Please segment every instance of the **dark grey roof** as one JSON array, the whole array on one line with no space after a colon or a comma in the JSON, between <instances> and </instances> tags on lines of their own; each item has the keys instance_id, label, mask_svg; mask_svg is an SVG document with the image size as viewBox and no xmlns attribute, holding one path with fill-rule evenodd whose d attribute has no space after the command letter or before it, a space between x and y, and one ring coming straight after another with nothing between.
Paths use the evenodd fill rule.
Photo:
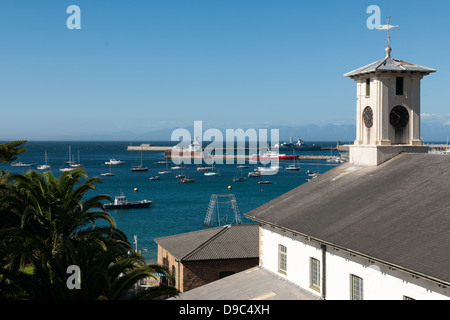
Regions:
<instances>
[{"instance_id":1,"label":"dark grey roof","mask_svg":"<svg viewBox=\"0 0 450 320\"><path fill-rule=\"evenodd\" d=\"M237 259L258 258L259 254L259 226L256 224L242 224L240 225L230 225L175 235L154 239L154 241L170 253L176 258L182 261L197 261L210 260Z\"/></svg>"},{"instance_id":2,"label":"dark grey roof","mask_svg":"<svg viewBox=\"0 0 450 320\"><path fill-rule=\"evenodd\" d=\"M246 217L310 237L321 242L393 265L408 271L450 284L450 156L433 154L402 154L376 167L360 167L346 163L303 185L247 213Z\"/></svg>"},{"instance_id":3,"label":"dark grey roof","mask_svg":"<svg viewBox=\"0 0 450 320\"><path fill-rule=\"evenodd\" d=\"M428 74L436 71L436 70L407 62L389 57L376 61L370 64L344 74L345 77L353 77L355 76L378 71L382 71L413 72L419 72Z\"/></svg>"}]
</instances>

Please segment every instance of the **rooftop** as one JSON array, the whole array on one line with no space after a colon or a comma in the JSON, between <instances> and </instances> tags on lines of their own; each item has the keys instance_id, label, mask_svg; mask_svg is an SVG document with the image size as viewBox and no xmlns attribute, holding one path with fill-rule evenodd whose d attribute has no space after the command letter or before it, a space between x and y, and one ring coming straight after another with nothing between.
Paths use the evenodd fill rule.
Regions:
<instances>
[{"instance_id":1,"label":"rooftop","mask_svg":"<svg viewBox=\"0 0 450 320\"><path fill-rule=\"evenodd\" d=\"M259 226L256 224L241 224L237 225L229 225L169 236L153 240L176 258L184 262L189 261L222 260L225 259L240 259L255 258L259 257Z\"/></svg>"},{"instance_id":2,"label":"rooftop","mask_svg":"<svg viewBox=\"0 0 450 320\"><path fill-rule=\"evenodd\" d=\"M262 267L256 267L243 271L185 292L174 298L168 300L321 300L321 298L310 293L298 286L280 276L273 273Z\"/></svg>"},{"instance_id":3,"label":"rooftop","mask_svg":"<svg viewBox=\"0 0 450 320\"><path fill-rule=\"evenodd\" d=\"M256 221L309 237L313 240L369 258L450 286L450 159L449 155L427 154L401 154L396 157L378 166L357 166L350 163L346 163L295 189L247 213L247 217Z\"/></svg>"},{"instance_id":4,"label":"rooftop","mask_svg":"<svg viewBox=\"0 0 450 320\"><path fill-rule=\"evenodd\" d=\"M383 72L391 71L400 72L415 72L427 74L434 72L436 72L436 70L400 60L392 58L389 56L382 59L352 71L345 74L344 73L344 77L353 77L370 73L373 73L378 71Z\"/></svg>"}]
</instances>

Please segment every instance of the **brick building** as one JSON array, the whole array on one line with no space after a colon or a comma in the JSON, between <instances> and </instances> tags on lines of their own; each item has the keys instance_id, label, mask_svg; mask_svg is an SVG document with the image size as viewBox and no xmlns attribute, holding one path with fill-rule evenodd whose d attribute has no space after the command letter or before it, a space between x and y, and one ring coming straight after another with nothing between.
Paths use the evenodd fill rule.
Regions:
<instances>
[{"instance_id":1,"label":"brick building","mask_svg":"<svg viewBox=\"0 0 450 320\"><path fill-rule=\"evenodd\" d=\"M158 245L158 263L168 268L172 277L168 283L177 288L181 293L258 265L259 261L259 227L255 224L240 224L238 225L229 225L159 238L154 240Z\"/></svg>"}]
</instances>

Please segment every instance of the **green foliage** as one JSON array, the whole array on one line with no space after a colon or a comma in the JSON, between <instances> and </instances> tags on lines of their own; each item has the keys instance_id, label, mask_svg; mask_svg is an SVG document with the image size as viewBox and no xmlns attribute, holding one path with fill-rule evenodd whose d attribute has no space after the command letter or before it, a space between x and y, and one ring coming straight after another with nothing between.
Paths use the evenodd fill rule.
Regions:
<instances>
[{"instance_id":1,"label":"green foliage","mask_svg":"<svg viewBox=\"0 0 450 320\"><path fill-rule=\"evenodd\" d=\"M18 155L26 151L27 150L21 146L27 142L26 140L18 140L20 141L15 141L7 143L1 144L0 145L0 163L6 163L13 162L17 160L17 155Z\"/></svg>"},{"instance_id":2,"label":"green foliage","mask_svg":"<svg viewBox=\"0 0 450 320\"><path fill-rule=\"evenodd\" d=\"M78 168L71 172L63 172L59 178L55 178L51 172L41 173L34 171L7 177L8 183L0 184L0 193L4 196L0 197L0 298L19 299L112 299L147 299L165 295L173 296L178 293L174 288L158 287L132 295L132 289L139 280L149 277L155 277L155 273L169 274L163 267L146 264L142 256L135 252L124 233L118 229L113 218L104 210L102 201L111 199L106 195L96 195L86 199L87 192L95 189L95 184L102 182L97 178L89 178L83 168ZM66 282L70 275L66 269L73 264L80 268L81 289L69 289Z\"/></svg>"}]
</instances>

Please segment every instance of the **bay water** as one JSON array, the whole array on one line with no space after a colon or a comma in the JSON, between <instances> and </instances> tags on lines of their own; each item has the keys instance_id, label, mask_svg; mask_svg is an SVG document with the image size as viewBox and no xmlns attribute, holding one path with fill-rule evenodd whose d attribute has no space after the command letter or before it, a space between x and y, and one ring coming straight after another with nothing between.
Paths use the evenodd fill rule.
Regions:
<instances>
[{"instance_id":1,"label":"bay water","mask_svg":"<svg viewBox=\"0 0 450 320\"><path fill-rule=\"evenodd\" d=\"M142 209L109 210L120 229L125 232L132 244L136 235L138 249L148 262L157 262L157 246L153 239L161 237L205 229L204 224L212 194L222 195L233 194L236 199L242 223L254 223L243 214L308 181L307 170L323 173L339 165L325 160L300 160L301 171L289 171L281 169L276 175L248 178L248 172L253 171L256 165L249 165L249 168L237 168L237 164L216 164L215 169L221 174L217 176L205 176L203 171L198 171L196 164L186 164L182 173L195 179L195 183L179 183L175 176L181 172L170 168L175 164L158 164L164 160L164 152L143 151L142 164L150 169L145 172L132 172L131 167L140 164L141 158L140 152L127 150L128 145L138 146L142 143L149 143L153 145L172 146L174 142L154 141L147 142L135 141L131 142L117 141L29 141L23 146L28 150L17 157L19 162L36 164L34 167L14 167L9 164L0 164L0 170L22 173L30 170L37 170L36 165L45 163L45 152L54 175L58 177L61 173L59 169L66 166L64 162L69 161L69 148L73 160L82 164L90 177L97 176L102 180L95 191L91 191L85 196L92 196L96 193L107 194L113 198L123 193L129 201L136 201L145 199L154 201L149 208ZM222 218L228 217L231 223L234 218L234 212L228 202L217 207L216 213ZM321 155L325 156L340 155L336 150L315 150L295 151L299 155ZM126 162L122 165L111 166L104 164L112 158ZM327 147L335 146L336 142L315 142L316 145ZM233 178L242 176L247 179L243 182L233 182ZM157 172L171 169L173 174L162 175ZM293 162L280 160L280 166L284 167ZM102 176L100 174L111 171L115 176ZM258 181L270 180L272 184L259 184ZM153 176L159 176L161 180L149 180ZM288 154L292 152L279 151Z\"/></svg>"}]
</instances>

